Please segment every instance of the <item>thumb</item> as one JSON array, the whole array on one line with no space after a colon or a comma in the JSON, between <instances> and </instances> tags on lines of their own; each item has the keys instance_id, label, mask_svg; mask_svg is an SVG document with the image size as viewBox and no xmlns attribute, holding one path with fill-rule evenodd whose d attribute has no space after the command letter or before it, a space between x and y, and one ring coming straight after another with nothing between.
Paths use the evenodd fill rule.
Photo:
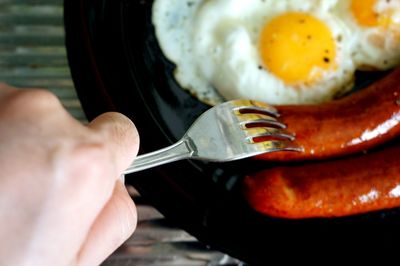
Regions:
<instances>
[{"instance_id":1,"label":"thumb","mask_svg":"<svg viewBox=\"0 0 400 266\"><path fill-rule=\"evenodd\" d=\"M114 161L118 175L121 173L132 163L138 152L140 139L136 127L130 119L122 114L114 112L109 112L101 115L96 118L90 123L88 124L88 128L100 134L105 144L111 155L111 157Z\"/></svg>"}]
</instances>

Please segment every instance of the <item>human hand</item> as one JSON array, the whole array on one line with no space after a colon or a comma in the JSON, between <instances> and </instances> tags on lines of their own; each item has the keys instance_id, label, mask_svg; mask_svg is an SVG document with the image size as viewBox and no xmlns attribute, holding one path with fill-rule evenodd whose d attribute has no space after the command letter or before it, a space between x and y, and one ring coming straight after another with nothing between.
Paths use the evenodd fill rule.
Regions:
<instances>
[{"instance_id":1,"label":"human hand","mask_svg":"<svg viewBox=\"0 0 400 266\"><path fill-rule=\"evenodd\" d=\"M127 168L137 154L139 143L138 134L132 122L123 115L116 113L106 113L85 126L70 116L53 94L43 90L19 90L0 83L0 240L0 265L98 265L130 236L136 226L137 215L135 206L119 178L123 170Z\"/></svg>"}]
</instances>

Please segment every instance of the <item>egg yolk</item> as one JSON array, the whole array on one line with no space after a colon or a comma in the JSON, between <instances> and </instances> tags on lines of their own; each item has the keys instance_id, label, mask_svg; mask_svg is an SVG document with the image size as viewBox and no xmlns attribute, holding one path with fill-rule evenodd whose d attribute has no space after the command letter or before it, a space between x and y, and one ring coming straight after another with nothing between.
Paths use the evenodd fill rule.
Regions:
<instances>
[{"instance_id":1,"label":"egg yolk","mask_svg":"<svg viewBox=\"0 0 400 266\"><path fill-rule=\"evenodd\" d=\"M315 17L305 13L297 12L290 12L279 16L266 23L261 33L259 47L262 60L265 68L286 83L291 85L300 84L312 84L318 82L322 77L323 71L332 70L336 68L335 57L336 59L336 43L330 30L322 21Z\"/></svg>"},{"instance_id":2,"label":"egg yolk","mask_svg":"<svg viewBox=\"0 0 400 266\"><path fill-rule=\"evenodd\" d=\"M351 11L358 24L365 27L378 27L378 26L387 28L391 26L391 25L395 23L392 18L394 10L388 9L383 12L379 12L379 13L375 11L375 7L377 3L377 0L352 0L350 5Z\"/></svg>"}]
</instances>

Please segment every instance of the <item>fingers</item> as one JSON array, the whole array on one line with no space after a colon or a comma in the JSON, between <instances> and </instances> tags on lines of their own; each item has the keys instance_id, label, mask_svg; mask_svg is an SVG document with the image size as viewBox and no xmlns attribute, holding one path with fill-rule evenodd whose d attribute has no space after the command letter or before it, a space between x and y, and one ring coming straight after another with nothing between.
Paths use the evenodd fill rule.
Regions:
<instances>
[{"instance_id":1,"label":"fingers","mask_svg":"<svg viewBox=\"0 0 400 266\"><path fill-rule=\"evenodd\" d=\"M78 256L78 261L77 265L98 265L110 255L114 251L132 234L136 227L137 217L136 208L126 189L122 183L118 179L115 186L114 191L112 196L104 208L95 221L89 232L88 236Z\"/></svg>"},{"instance_id":2,"label":"fingers","mask_svg":"<svg viewBox=\"0 0 400 266\"><path fill-rule=\"evenodd\" d=\"M1 82L0 83L0 92L8 92L17 90L16 88L5 83Z\"/></svg>"},{"instance_id":3,"label":"fingers","mask_svg":"<svg viewBox=\"0 0 400 266\"><path fill-rule=\"evenodd\" d=\"M88 128L100 135L106 148L110 153L110 159L113 160L116 170L115 177L116 181L113 193L111 197L95 220L90 230L87 238L79 254L78 261L78 265L98 265L106 258L131 235L136 227L137 214L135 206L126 189L118 178L123 171L131 164L137 154L139 146L139 135L132 121L122 114L110 112L99 116L88 125Z\"/></svg>"},{"instance_id":4,"label":"fingers","mask_svg":"<svg viewBox=\"0 0 400 266\"><path fill-rule=\"evenodd\" d=\"M119 113L110 112L99 116L90 123L88 127L97 132L103 137L105 143L108 147L108 149L111 153L111 158L113 158L119 175L124 170L132 163L138 151L139 145L139 136L135 126L129 118Z\"/></svg>"},{"instance_id":5,"label":"fingers","mask_svg":"<svg viewBox=\"0 0 400 266\"><path fill-rule=\"evenodd\" d=\"M9 95L11 93L17 90L17 89L8 85L4 83L0 83L0 100L5 97Z\"/></svg>"}]
</instances>

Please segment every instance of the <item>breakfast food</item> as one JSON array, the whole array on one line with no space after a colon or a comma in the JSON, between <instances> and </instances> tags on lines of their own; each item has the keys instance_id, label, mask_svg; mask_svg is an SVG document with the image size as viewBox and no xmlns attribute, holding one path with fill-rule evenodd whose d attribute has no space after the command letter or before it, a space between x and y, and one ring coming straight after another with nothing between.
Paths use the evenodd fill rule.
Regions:
<instances>
[{"instance_id":1,"label":"breakfast food","mask_svg":"<svg viewBox=\"0 0 400 266\"><path fill-rule=\"evenodd\" d=\"M335 11L343 20L350 29L354 37L357 41L352 56L358 68L370 70L383 70L391 68L399 64L400 60L400 0L344 0L338 2Z\"/></svg>"},{"instance_id":2,"label":"breakfast food","mask_svg":"<svg viewBox=\"0 0 400 266\"><path fill-rule=\"evenodd\" d=\"M294 219L302 218L329 217L337 217L358 214L396 207L400 206L400 166L399 162L400 144L394 147L389 147L381 151L349 159L325 162L321 162L298 166L271 168L246 177L244 184L244 194L250 206L259 212L269 216Z\"/></svg>"},{"instance_id":3,"label":"breakfast food","mask_svg":"<svg viewBox=\"0 0 400 266\"><path fill-rule=\"evenodd\" d=\"M352 61L345 59L350 57L351 49L350 36L338 19L328 13L329 5L321 3L304 7L304 2L292 1L278 4L274 2L232 0L208 1L197 14L196 30L193 34L195 57L201 59L198 69L199 73L214 86L225 99L246 98L255 99L273 104L294 103L314 103L331 99L335 95L342 93L351 88L354 69Z\"/></svg>"},{"instance_id":4,"label":"breakfast food","mask_svg":"<svg viewBox=\"0 0 400 266\"><path fill-rule=\"evenodd\" d=\"M359 91L346 95L353 85L356 71L378 71L391 70L400 64L400 0L323 0L319 1L271 0L191 0L155 0L152 17L160 47L167 58L176 65L174 76L181 87L188 90L200 100L212 105L228 100L242 98L266 102L275 105L281 115L280 120L287 125L287 131L295 135L297 143L303 148L303 152L277 152L260 155L258 159L277 161L310 160L338 157L369 150L400 136L400 67L381 80ZM339 217L400 206L400 168L399 163L400 145L397 140L396 147L340 160L315 162L302 165L270 168L247 176L244 183L244 193L246 200L253 209L265 215L284 218Z\"/></svg>"},{"instance_id":5,"label":"breakfast food","mask_svg":"<svg viewBox=\"0 0 400 266\"><path fill-rule=\"evenodd\" d=\"M365 88L340 99L317 105L303 105L281 106L276 107L280 115L280 121L287 125L286 131L296 136L296 143L302 148L304 152L277 152L264 154L258 157L259 159L279 161L305 160L312 159L324 159L346 155L370 149L388 141L400 135L400 66L382 79L377 81Z\"/></svg>"},{"instance_id":6,"label":"breakfast food","mask_svg":"<svg viewBox=\"0 0 400 266\"><path fill-rule=\"evenodd\" d=\"M215 104L225 100L243 98L261 101L276 105L285 104L312 104L325 102L342 95L352 87L355 70L360 69L387 70L400 63L400 24L399 12L400 0L338 0L304 1L286 0L277 1L269 0L216 0L212 1L200 0L187 1L177 0L155 0L152 17L159 43L163 52L176 66L174 75L181 87L188 90L199 99L210 104Z\"/></svg>"},{"instance_id":7,"label":"breakfast food","mask_svg":"<svg viewBox=\"0 0 400 266\"><path fill-rule=\"evenodd\" d=\"M400 144L397 140L395 148L389 148L376 152L361 154L356 157L337 160L308 163L301 166L271 168L246 177L244 183L244 195L250 206L259 212L271 216L286 218L337 217L396 207L400 206L400 166L399 162ZM344 155L357 151L366 150L393 139L400 134L400 67L383 79L362 90L342 99L317 106L282 106L277 109L282 115L281 120L288 124L288 131L294 130L298 144L303 147L305 153L273 153L262 155L262 158L270 160L319 159L335 155ZM302 123L297 122L302 118Z\"/></svg>"},{"instance_id":8,"label":"breakfast food","mask_svg":"<svg viewBox=\"0 0 400 266\"><path fill-rule=\"evenodd\" d=\"M165 56L176 65L174 72L174 77L181 87L189 91L200 100L212 105L223 102L224 100L207 80L204 79L197 71L196 59L193 53L193 45L192 36L194 21L197 11L200 7L203 1L199 0L190 1L182 0L155 0L152 9L152 19L155 29L158 42Z\"/></svg>"},{"instance_id":9,"label":"breakfast food","mask_svg":"<svg viewBox=\"0 0 400 266\"><path fill-rule=\"evenodd\" d=\"M211 99L212 95L203 93L216 89L226 99L247 98L274 104L292 103L315 103L331 99L336 95L343 93L351 88L355 68L352 60L346 60L351 57L352 47L350 33L340 20L329 12L334 1L263 1L255 0L247 1L239 0L191 1L190 7L183 8L184 4L161 0L154 3L153 10L153 20L159 42L165 55L177 65L175 76L182 87L187 88L201 100L217 103L219 99Z\"/></svg>"}]
</instances>

